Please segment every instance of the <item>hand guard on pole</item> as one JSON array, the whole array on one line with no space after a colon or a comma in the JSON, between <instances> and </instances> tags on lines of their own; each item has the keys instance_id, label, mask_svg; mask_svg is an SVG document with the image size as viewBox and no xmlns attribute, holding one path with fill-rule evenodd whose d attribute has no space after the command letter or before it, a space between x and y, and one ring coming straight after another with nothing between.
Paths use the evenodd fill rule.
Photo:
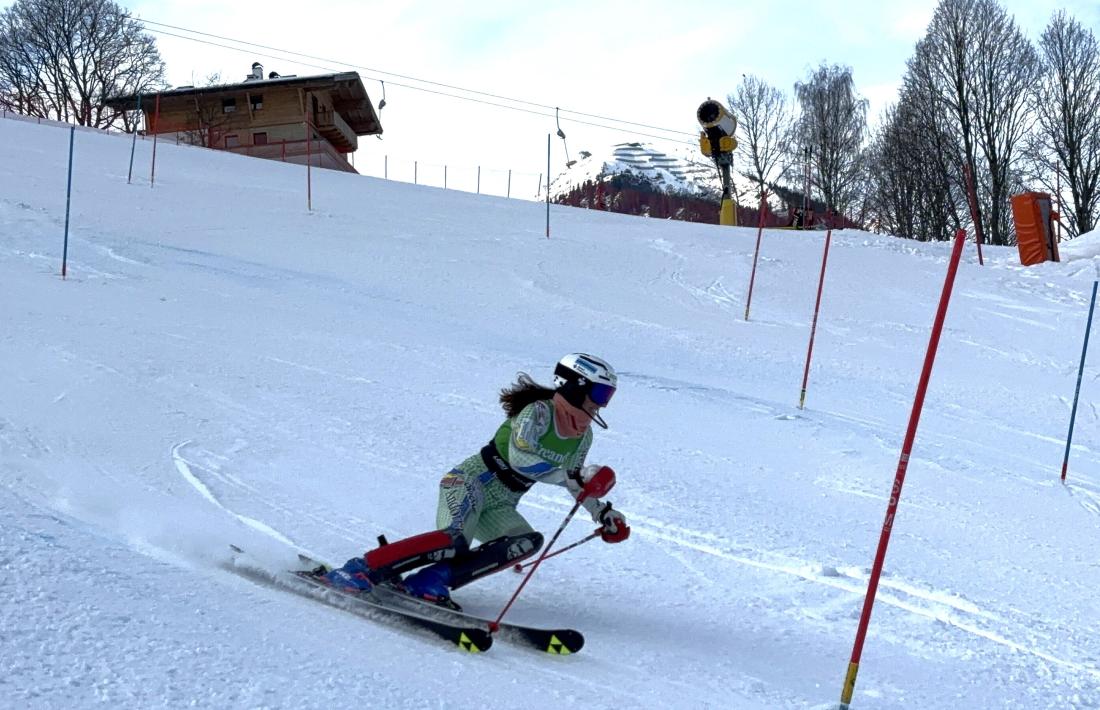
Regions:
<instances>
[{"instance_id":1,"label":"hand guard on pole","mask_svg":"<svg viewBox=\"0 0 1100 710\"><path fill-rule=\"evenodd\" d=\"M601 478L609 476L614 482L614 474L610 467L595 465L588 465L569 474L566 485L574 496L589 513L594 521L601 525L600 534L604 542L617 543L627 539L630 533L630 529L625 520L625 516L619 511L614 509L611 503L599 500L611 487L604 486L599 482ZM584 495L587 489L589 495Z\"/></svg>"}]
</instances>

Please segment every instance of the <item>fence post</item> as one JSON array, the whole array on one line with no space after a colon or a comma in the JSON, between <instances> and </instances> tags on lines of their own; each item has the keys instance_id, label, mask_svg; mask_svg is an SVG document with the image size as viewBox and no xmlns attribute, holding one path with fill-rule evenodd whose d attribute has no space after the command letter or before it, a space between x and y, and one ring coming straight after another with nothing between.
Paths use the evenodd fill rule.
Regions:
<instances>
[{"instance_id":1,"label":"fence post","mask_svg":"<svg viewBox=\"0 0 1100 710\"><path fill-rule=\"evenodd\" d=\"M508 171L507 191L506 195L509 199L510 198L510 194L511 178L512 171L510 168Z\"/></svg>"},{"instance_id":2,"label":"fence post","mask_svg":"<svg viewBox=\"0 0 1100 710\"><path fill-rule=\"evenodd\" d=\"M418 185L418 161L414 160L414 185Z\"/></svg>"},{"instance_id":3,"label":"fence post","mask_svg":"<svg viewBox=\"0 0 1100 710\"><path fill-rule=\"evenodd\" d=\"M479 165L477 169L477 183L476 194L480 195L480 184L481 170L481 166Z\"/></svg>"}]
</instances>

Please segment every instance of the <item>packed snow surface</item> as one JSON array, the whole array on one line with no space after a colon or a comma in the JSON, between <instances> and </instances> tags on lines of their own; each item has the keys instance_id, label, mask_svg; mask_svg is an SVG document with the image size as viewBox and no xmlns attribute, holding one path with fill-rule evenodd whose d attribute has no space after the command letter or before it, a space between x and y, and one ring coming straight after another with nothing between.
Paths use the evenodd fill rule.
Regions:
<instances>
[{"instance_id":1,"label":"packed snow surface","mask_svg":"<svg viewBox=\"0 0 1100 710\"><path fill-rule=\"evenodd\" d=\"M15 708L149 707L827 708L839 700L951 249L849 230L833 233L804 411L798 403L826 234L764 231L748 319L744 317L757 230L653 220L554 206L547 240L543 205L314 170L309 211L304 167L172 145L158 145L155 185L149 185L151 142L137 143L134 178L128 185L129 138L76 132L66 279L61 279L69 130L2 119L0 142L0 705ZM1060 476L1091 294L1100 262L1095 233L1062 246L1066 261L1023 268L1014 248L985 247L983 267L967 243L926 398L855 687L854 708L1100 708L1100 342L1085 363L1066 482ZM366 619L258 581L232 561L227 544L240 544L271 574L292 564L298 549L339 563L375 544L433 528L439 476L483 445L503 419L496 395L523 370L548 383L555 360L574 350L609 359L622 378L590 457L618 472L610 498L627 516L634 533L624 544L589 543L543 564L508 614L515 621L578 627L588 638L582 653L558 658L498 642L488 654L470 655L401 625ZM519 508L538 529L551 534L572 504L564 489L540 484ZM470 611L496 615L520 581L509 571L462 589L456 596ZM591 532L593 523L577 518L560 538L565 545Z\"/></svg>"}]
</instances>

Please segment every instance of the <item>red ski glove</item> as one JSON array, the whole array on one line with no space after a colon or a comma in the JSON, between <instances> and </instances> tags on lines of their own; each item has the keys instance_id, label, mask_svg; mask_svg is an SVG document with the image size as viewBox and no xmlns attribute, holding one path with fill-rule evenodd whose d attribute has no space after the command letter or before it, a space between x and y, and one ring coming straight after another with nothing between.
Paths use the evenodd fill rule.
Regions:
<instances>
[{"instance_id":1,"label":"red ski glove","mask_svg":"<svg viewBox=\"0 0 1100 710\"><path fill-rule=\"evenodd\" d=\"M611 543L616 543L621 542L629 538L630 532L630 528L625 519L622 513L614 509L611 503L607 502L598 514L598 521L602 524L601 537L604 542Z\"/></svg>"}]
</instances>

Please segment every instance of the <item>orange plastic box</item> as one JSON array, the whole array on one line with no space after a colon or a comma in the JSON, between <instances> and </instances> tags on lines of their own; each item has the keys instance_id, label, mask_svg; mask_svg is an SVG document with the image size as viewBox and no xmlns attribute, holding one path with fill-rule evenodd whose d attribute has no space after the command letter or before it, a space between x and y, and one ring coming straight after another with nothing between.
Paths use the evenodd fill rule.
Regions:
<instances>
[{"instance_id":1,"label":"orange plastic box","mask_svg":"<svg viewBox=\"0 0 1100 710\"><path fill-rule=\"evenodd\" d=\"M1051 197L1048 193L1034 192L1017 194L1011 198L1012 211L1017 235L1017 243L1022 265L1030 265L1047 261L1060 261L1052 222L1057 218L1052 209Z\"/></svg>"}]
</instances>

